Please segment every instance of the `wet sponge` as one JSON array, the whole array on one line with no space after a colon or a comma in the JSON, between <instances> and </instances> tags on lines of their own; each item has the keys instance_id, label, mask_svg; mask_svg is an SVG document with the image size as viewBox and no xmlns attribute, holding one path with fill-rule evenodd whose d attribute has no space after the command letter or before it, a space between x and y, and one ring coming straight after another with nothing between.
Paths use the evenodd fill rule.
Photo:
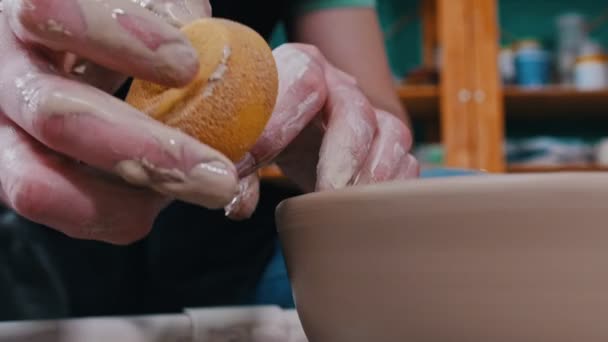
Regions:
<instances>
[{"instance_id":1,"label":"wet sponge","mask_svg":"<svg viewBox=\"0 0 608 342\"><path fill-rule=\"evenodd\" d=\"M183 88L169 88L141 80L134 80L126 100L131 105L163 123L176 128L223 153L235 163L256 143L271 115L275 105L278 89L278 74L271 49L267 43L257 32L246 26L229 20L206 17L181 28L199 54L200 68L195 79Z\"/></svg>"}]
</instances>

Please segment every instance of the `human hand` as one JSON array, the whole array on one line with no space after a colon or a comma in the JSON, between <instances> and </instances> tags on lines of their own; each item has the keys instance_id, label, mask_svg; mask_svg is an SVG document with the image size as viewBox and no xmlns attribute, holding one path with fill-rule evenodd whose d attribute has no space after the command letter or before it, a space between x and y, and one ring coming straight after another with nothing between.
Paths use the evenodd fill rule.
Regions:
<instances>
[{"instance_id":1,"label":"human hand","mask_svg":"<svg viewBox=\"0 0 608 342\"><path fill-rule=\"evenodd\" d=\"M161 124L110 95L130 76L169 86L186 85L199 70L196 53L176 27L197 18L211 15L208 0L142 0L138 2L126 0L5 0L0 22L0 196L4 204L30 220L55 228L72 237L99 240L120 244L129 243L146 235L158 213L174 198L212 208L223 208L238 192L238 177L234 165L224 156L183 133Z\"/></svg>"},{"instance_id":2,"label":"human hand","mask_svg":"<svg viewBox=\"0 0 608 342\"><path fill-rule=\"evenodd\" d=\"M255 170L274 161L286 176L296 183L304 191L326 191L352 186L418 177L419 164L410 153L412 142L411 133L405 124L392 114L374 108L358 87L354 79L333 66L312 46L297 44L287 44L275 49L274 54L279 72L279 93L275 110L262 136L247 156L238 165L241 179L241 195L228 207L230 216L235 219L248 218L255 209L259 196L259 180Z\"/></svg>"}]
</instances>

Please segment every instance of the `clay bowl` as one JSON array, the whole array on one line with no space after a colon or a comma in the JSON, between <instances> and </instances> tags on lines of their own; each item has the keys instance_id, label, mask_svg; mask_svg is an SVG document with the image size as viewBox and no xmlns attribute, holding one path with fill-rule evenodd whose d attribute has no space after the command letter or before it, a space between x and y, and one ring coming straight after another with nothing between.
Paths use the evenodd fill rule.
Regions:
<instances>
[{"instance_id":1,"label":"clay bowl","mask_svg":"<svg viewBox=\"0 0 608 342\"><path fill-rule=\"evenodd\" d=\"M568 341L605 342L608 334L608 174L586 173L580 174L476 176L412 181L355 188L328 193L316 193L290 199L281 204L277 211L278 226L298 312L304 328L311 342L480 341L487 342L502 341L564 342Z\"/></svg>"}]
</instances>

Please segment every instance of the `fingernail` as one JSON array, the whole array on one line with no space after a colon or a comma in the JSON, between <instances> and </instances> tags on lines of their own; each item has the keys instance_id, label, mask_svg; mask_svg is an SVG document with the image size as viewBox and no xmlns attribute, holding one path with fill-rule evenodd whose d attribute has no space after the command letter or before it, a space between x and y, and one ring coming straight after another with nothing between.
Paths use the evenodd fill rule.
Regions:
<instances>
[{"instance_id":1,"label":"fingernail","mask_svg":"<svg viewBox=\"0 0 608 342\"><path fill-rule=\"evenodd\" d=\"M198 197L199 191L201 199L207 202L206 206L214 208L222 208L232 201L239 192L239 187L237 178L234 171L229 170L222 162L212 162L197 165L191 171L189 175L190 180L193 184L194 196Z\"/></svg>"},{"instance_id":2,"label":"fingernail","mask_svg":"<svg viewBox=\"0 0 608 342\"><path fill-rule=\"evenodd\" d=\"M243 182L239 182L239 192L232 200L224 209L226 218L227 217L229 217L239 210L243 197L243 195L247 189L247 184Z\"/></svg>"}]
</instances>

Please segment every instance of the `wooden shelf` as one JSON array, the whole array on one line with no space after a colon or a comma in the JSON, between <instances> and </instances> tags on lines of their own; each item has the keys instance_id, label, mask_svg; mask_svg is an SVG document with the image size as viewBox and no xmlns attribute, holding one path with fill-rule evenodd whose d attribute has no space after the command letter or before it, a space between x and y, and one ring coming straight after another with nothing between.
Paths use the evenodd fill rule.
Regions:
<instances>
[{"instance_id":1,"label":"wooden shelf","mask_svg":"<svg viewBox=\"0 0 608 342\"><path fill-rule=\"evenodd\" d=\"M507 87L504 89L506 113L509 118L515 118L522 119L529 118L533 119L563 117L574 118L587 117L604 118L608 119L608 90L596 91L582 91L574 89L554 86L537 89L524 89L517 87Z\"/></svg>"},{"instance_id":2,"label":"wooden shelf","mask_svg":"<svg viewBox=\"0 0 608 342\"><path fill-rule=\"evenodd\" d=\"M421 120L435 119L438 117L439 109L439 91L437 86L433 85L406 85L398 87L397 91L400 98L406 107L411 118Z\"/></svg>"},{"instance_id":3,"label":"wooden shelf","mask_svg":"<svg viewBox=\"0 0 608 342\"><path fill-rule=\"evenodd\" d=\"M608 90L594 91L582 91L570 88L551 86L545 88L531 89L509 86L504 89L504 96L506 113L509 118L524 119L555 118L591 118L608 119ZM438 119L439 107L439 91L438 86L432 85L404 85L397 88L399 97L405 105L412 119L425 120Z\"/></svg>"},{"instance_id":4,"label":"wooden shelf","mask_svg":"<svg viewBox=\"0 0 608 342\"><path fill-rule=\"evenodd\" d=\"M574 165L570 166L566 165L562 166L517 166L513 165L508 167L507 172L512 173L539 173L562 172L585 172L604 171L608 171L608 166L588 165Z\"/></svg>"}]
</instances>

